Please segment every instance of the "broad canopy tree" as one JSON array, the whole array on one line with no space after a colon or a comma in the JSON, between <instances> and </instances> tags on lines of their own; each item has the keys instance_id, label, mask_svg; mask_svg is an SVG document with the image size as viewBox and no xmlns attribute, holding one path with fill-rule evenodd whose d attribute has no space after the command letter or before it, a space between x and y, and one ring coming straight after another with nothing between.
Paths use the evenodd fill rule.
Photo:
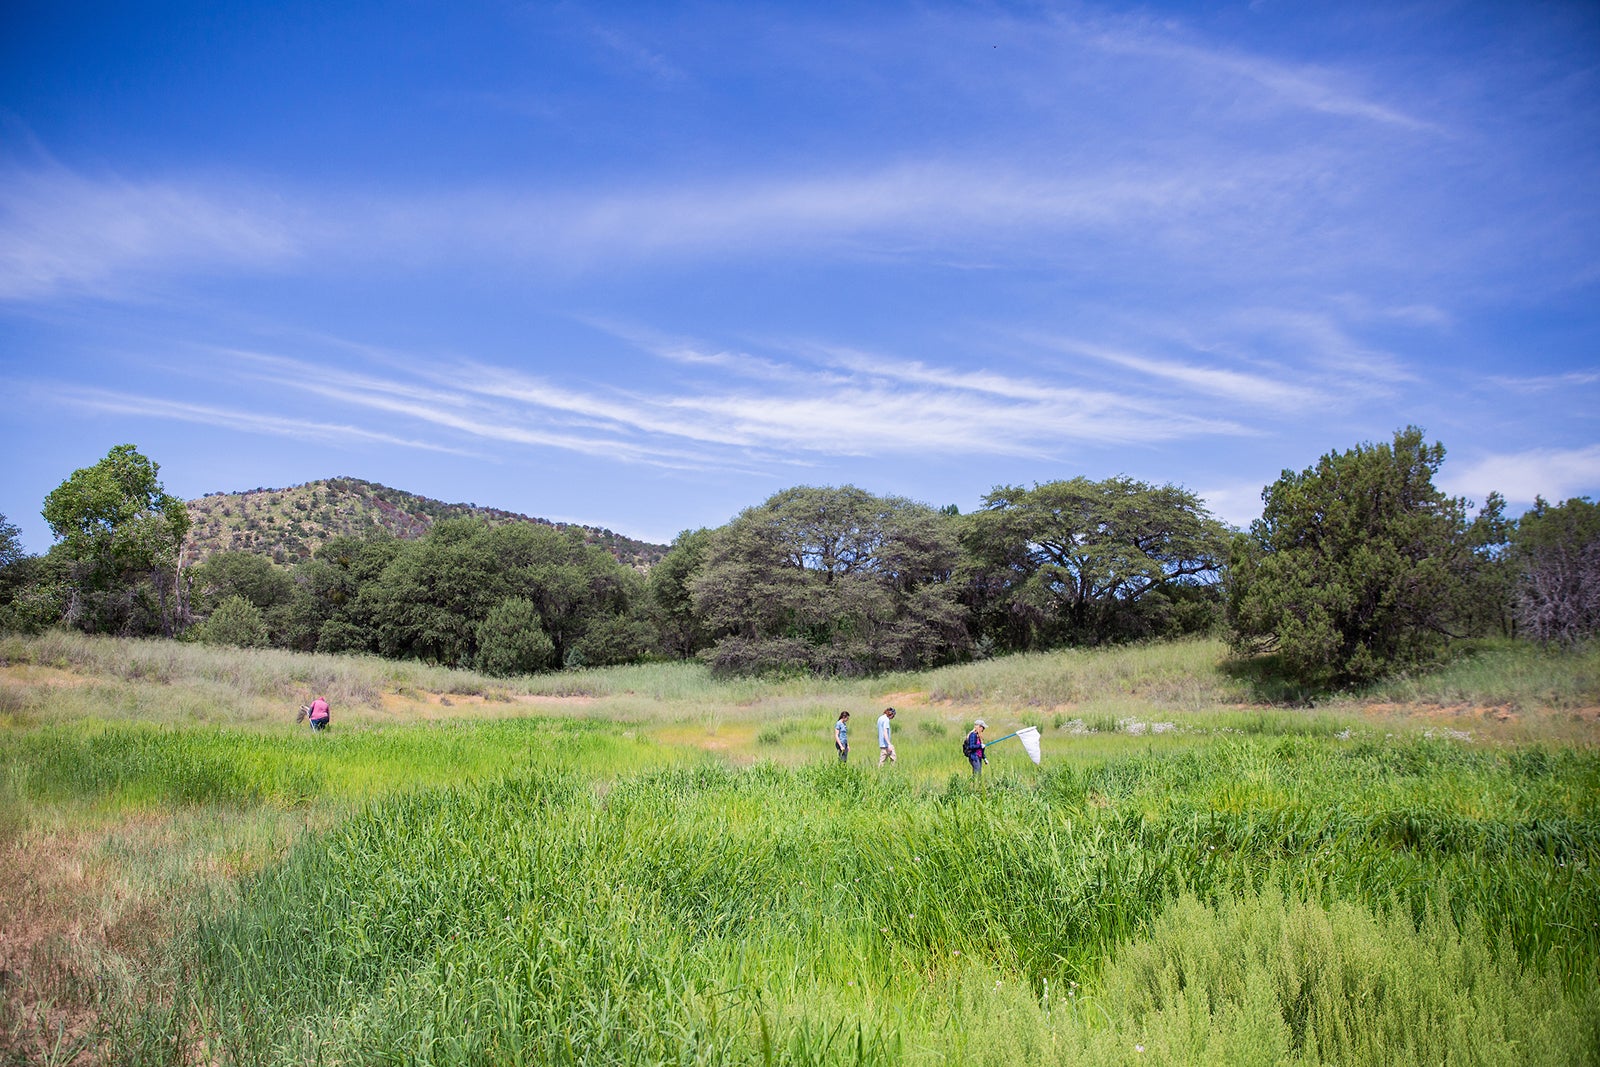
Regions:
<instances>
[{"instance_id":1,"label":"broad canopy tree","mask_svg":"<svg viewBox=\"0 0 1600 1067\"><path fill-rule=\"evenodd\" d=\"M1229 577L1229 615L1235 648L1242 653L1275 652L1292 678L1318 686L1366 682L1393 669L1432 660L1451 636L1460 636L1464 605L1475 575L1499 546L1485 531L1502 529L1499 498L1492 495L1478 519L1468 522L1466 501L1444 495L1432 482L1446 454L1442 444L1426 444L1422 429L1412 426L1395 434L1392 443L1364 444L1343 453L1330 453L1302 472L1287 470L1263 492L1263 515L1233 544Z\"/></svg>"},{"instance_id":2,"label":"broad canopy tree","mask_svg":"<svg viewBox=\"0 0 1600 1067\"><path fill-rule=\"evenodd\" d=\"M106 457L91 467L79 469L47 496L42 513L60 543L57 547L70 559L68 621L91 632L140 634L159 631L171 636L175 630L178 554L190 522L185 502L167 494L157 476L159 467L128 444L113 447Z\"/></svg>"},{"instance_id":3,"label":"broad canopy tree","mask_svg":"<svg viewBox=\"0 0 1600 1067\"><path fill-rule=\"evenodd\" d=\"M971 561L964 584L979 627L1004 649L1034 649L1063 644L1087 644L1203 626L1210 612L1192 593L1217 581L1225 554L1228 532L1192 493L1176 485L1153 486L1125 476L1096 481L1081 477L1025 487L1001 486L986 496L981 509L969 516L961 539Z\"/></svg>"},{"instance_id":4,"label":"broad canopy tree","mask_svg":"<svg viewBox=\"0 0 1600 1067\"><path fill-rule=\"evenodd\" d=\"M687 584L695 608L716 640L707 658L720 671L803 670L845 675L922 666L951 658L967 648L968 637L950 578L959 557L953 519L926 506L898 497L877 497L853 486L790 488L751 508L711 534L700 569Z\"/></svg>"}]
</instances>

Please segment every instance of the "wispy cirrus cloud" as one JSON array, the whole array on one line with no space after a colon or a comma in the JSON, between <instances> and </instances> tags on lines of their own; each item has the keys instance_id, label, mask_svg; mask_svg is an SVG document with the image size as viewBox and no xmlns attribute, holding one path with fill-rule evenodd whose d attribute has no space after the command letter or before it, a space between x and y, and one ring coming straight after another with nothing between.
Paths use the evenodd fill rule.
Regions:
<instances>
[{"instance_id":1,"label":"wispy cirrus cloud","mask_svg":"<svg viewBox=\"0 0 1600 1067\"><path fill-rule=\"evenodd\" d=\"M1170 385L1186 392L1257 406L1296 410L1328 400L1327 394L1321 390L1257 374L1173 359L1148 356L1116 348L1077 340L1052 339L1043 343L1065 352L1073 353L1134 371L1153 381Z\"/></svg>"},{"instance_id":2,"label":"wispy cirrus cloud","mask_svg":"<svg viewBox=\"0 0 1600 1067\"><path fill-rule=\"evenodd\" d=\"M467 451L422 438L404 437L351 424L265 414L243 408L193 403L123 391L49 383L29 385L24 391L37 403L56 403L99 414L130 415L210 426L249 433L333 443L385 445L461 455L472 455Z\"/></svg>"},{"instance_id":3,"label":"wispy cirrus cloud","mask_svg":"<svg viewBox=\"0 0 1600 1067\"><path fill-rule=\"evenodd\" d=\"M1250 53L1186 40L1170 29L1159 32L1148 27L1121 26L1090 33L1090 41L1105 52L1151 58L1185 69L1200 78L1254 86L1268 98L1284 106L1351 118L1413 131L1439 132L1439 126L1375 99L1354 86L1350 74L1308 64L1290 64Z\"/></svg>"},{"instance_id":4,"label":"wispy cirrus cloud","mask_svg":"<svg viewBox=\"0 0 1600 1067\"><path fill-rule=\"evenodd\" d=\"M1581 388L1600 384L1600 369L1584 369L1557 374L1528 376L1517 376L1497 375L1489 377L1487 381L1495 389L1506 390L1529 395L1536 395L1558 390Z\"/></svg>"},{"instance_id":5,"label":"wispy cirrus cloud","mask_svg":"<svg viewBox=\"0 0 1600 1067\"><path fill-rule=\"evenodd\" d=\"M1358 338L1340 317L1320 310L1254 306L1229 312L1215 327L1220 335L1234 338L1233 345L1246 345L1263 356L1278 355L1287 365L1308 368L1327 381L1340 383L1340 392L1347 396L1362 393L1373 395L1392 393L1399 386L1417 381L1416 373L1397 355Z\"/></svg>"},{"instance_id":6,"label":"wispy cirrus cloud","mask_svg":"<svg viewBox=\"0 0 1600 1067\"><path fill-rule=\"evenodd\" d=\"M530 388L520 394L483 388L483 368L463 364L448 369L391 359L388 375L358 373L287 357L255 353L233 352L245 365L246 376L285 390L309 394L346 406L409 419L418 424L446 430L467 439L565 451L633 463L699 468L720 466L717 458L654 442L629 438L627 419L598 419L595 414L607 407L601 399L566 390L541 393ZM502 405L486 402L485 396L520 402ZM440 384L444 379L457 382L454 386Z\"/></svg>"},{"instance_id":7,"label":"wispy cirrus cloud","mask_svg":"<svg viewBox=\"0 0 1600 1067\"><path fill-rule=\"evenodd\" d=\"M482 361L442 361L389 354L363 371L323 364L314 360L241 349L216 349L211 373L244 386L255 396L290 394L314 398L358 428L362 411L385 428L368 430L373 440L431 441L440 449L493 450L496 445L565 451L626 463L699 470L773 470L844 456L1058 456L1080 448L1249 434L1249 428L1227 419L1194 417L1177 405L1162 406L1136 396L1073 388L1042 379L996 371L974 371L812 345L812 355L764 356L746 363L719 359L716 377L696 382L681 378L627 388L569 377L561 381ZM204 419L254 432L292 432L301 421L265 416L244 419L237 409L151 402L141 396L117 410L157 418ZM691 346L673 345L676 360ZM787 367L791 373L775 377L773 367Z\"/></svg>"},{"instance_id":8,"label":"wispy cirrus cloud","mask_svg":"<svg viewBox=\"0 0 1600 1067\"><path fill-rule=\"evenodd\" d=\"M138 292L148 275L212 269L253 270L276 268L296 258L310 236L304 221L271 197L244 195L235 190L224 195L197 182L96 180L53 166L29 170L10 168L0 172L0 300L32 300L64 293L127 295Z\"/></svg>"},{"instance_id":9,"label":"wispy cirrus cloud","mask_svg":"<svg viewBox=\"0 0 1600 1067\"><path fill-rule=\"evenodd\" d=\"M968 163L946 159L861 166L822 163L810 174L719 176L691 183L535 190L465 186L438 193L274 189L200 179L151 180L93 179L58 168L0 170L0 300L36 301L83 293L112 298L140 296L167 279L252 275L292 268L300 278L353 269L434 268L465 262L568 270L655 257L926 255L984 263L1054 262L1074 248L1068 237L1097 240L1137 234L1140 245L1187 244L1200 219L1245 218L1265 234L1266 202L1287 202L1289 189L1309 181L1305 162L1252 158L1043 170L1015 161Z\"/></svg>"}]
</instances>

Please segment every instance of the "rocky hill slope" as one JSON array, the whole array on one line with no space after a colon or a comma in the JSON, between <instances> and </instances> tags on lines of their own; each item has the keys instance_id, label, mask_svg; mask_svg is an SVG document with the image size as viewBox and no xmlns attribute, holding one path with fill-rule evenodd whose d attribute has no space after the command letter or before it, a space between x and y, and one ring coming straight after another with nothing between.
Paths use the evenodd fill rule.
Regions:
<instances>
[{"instance_id":1,"label":"rocky hill slope","mask_svg":"<svg viewBox=\"0 0 1600 1067\"><path fill-rule=\"evenodd\" d=\"M662 558L667 546L638 541L603 528L552 522L544 519L473 504L450 504L354 478L336 477L281 489L259 488L242 492L210 494L187 502L192 525L181 557L184 565L194 565L220 550L241 550L265 555L282 564L292 564L309 558L324 542L339 535L366 536L383 529L401 538L419 538L439 519L475 515L493 523L526 522L581 531L587 543L603 546L623 563L646 569Z\"/></svg>"}]
</instances>

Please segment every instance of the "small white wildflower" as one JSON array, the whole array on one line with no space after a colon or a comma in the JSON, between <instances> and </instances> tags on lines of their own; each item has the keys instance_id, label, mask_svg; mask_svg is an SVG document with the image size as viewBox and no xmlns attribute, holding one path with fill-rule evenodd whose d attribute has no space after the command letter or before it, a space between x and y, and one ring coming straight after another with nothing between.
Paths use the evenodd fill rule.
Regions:
<instances>
[{"instance_id":1,"label":"small white wildflower","mask_svg":"<svg viewBox=\"0 0 1600 1067\"><path fill-rule=\"evenodd\" d=\"M1141 1044L1135 1044L1135 1051L1139 1053L1143 1053L1145 1051L1145 1047Z\"/></svg>"}]
</instances>

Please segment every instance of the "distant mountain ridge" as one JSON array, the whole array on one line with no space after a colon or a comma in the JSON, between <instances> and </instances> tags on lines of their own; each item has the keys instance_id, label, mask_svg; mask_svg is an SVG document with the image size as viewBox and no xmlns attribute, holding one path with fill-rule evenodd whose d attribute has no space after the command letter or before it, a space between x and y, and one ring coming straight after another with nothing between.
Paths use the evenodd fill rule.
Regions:
<instances>
[{"instance_id":1,"label":"distant mountain ridge","mask_svg":"<svg viewBox=\"0 0 1600 1067\"><path fill-rule=\"evenodd\" d=\"M281 489L260 488L234 493L217 492L187 502L191 524L182 555L182 565L193 565L220 551L231 550L262 554L285 566L308 559L327 541L338 536L368 536L382 529L407 540L421 537L440 519L475 515L493 524L528 522L560 529L581 531L586 542L604 547L622 563L644 569L660 561L668 547L629 538L604 528L557 522L475 504L447 503L352 477L334 477Z\"/></svg>"}]
</instances>

